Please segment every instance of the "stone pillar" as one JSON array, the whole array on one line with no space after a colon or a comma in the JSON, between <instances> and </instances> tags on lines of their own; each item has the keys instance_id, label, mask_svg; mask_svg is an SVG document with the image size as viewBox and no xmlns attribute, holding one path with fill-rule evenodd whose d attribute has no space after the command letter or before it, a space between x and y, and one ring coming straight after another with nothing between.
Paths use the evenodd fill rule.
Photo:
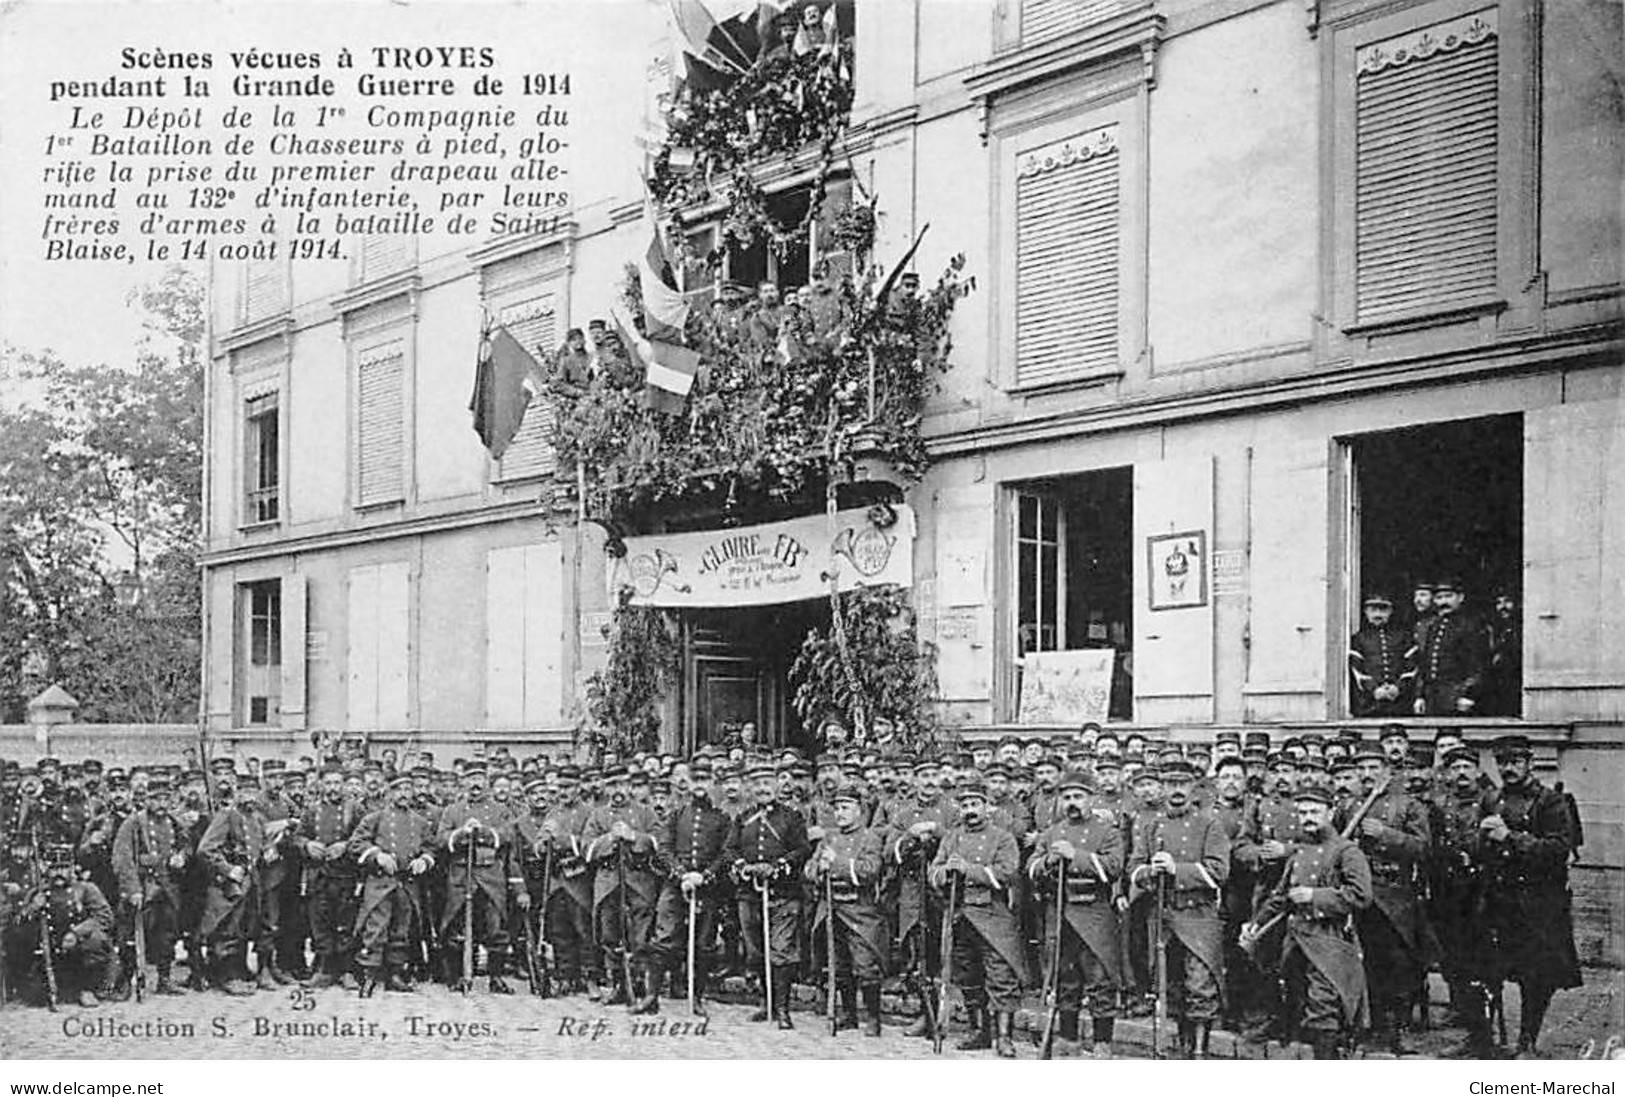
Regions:
<instances>
[{"instance_id":1,"label":"stone pillar","mask_svg":"<svg viewBox=\"0 0 1625 1097\"><path fill-rule=\"evenodd\" d=\"M42 757L50 756L52 727L71 723L76 713L79 703L58 684L54 683L27 704L27 722L34 730L34 736Z\"/></svg>"}]
</instances>

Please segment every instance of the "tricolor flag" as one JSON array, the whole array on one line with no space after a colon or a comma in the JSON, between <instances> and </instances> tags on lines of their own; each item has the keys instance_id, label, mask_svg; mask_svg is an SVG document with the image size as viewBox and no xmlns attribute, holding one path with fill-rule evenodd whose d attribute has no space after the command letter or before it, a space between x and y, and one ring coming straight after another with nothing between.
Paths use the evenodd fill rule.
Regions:
<instances>
[{"instance_id":1,"label":"tricolor flag","mask_svg":"<svg viewBox=\"0 0 1625 1097\"><path fill-rule=\"evenodd\" d=\"M669 0L672 22L685 54L718 73L727 76L737 76L748 70L755 57L754 44L748 46L740 41L737 34L724 27L723 22L702 0Z\"/></svg>"},{"instance_id":2,"label":"tricolor flag","mask_svg":"<svg viewBox=\"0 0 1625 1097\"><path fill-rule=\"evenodd\" d=\"M635 367L641 367L645 376L645 399L649 407L665 414L678 415L684 410L701 358L696 351L675 343L650 339L640 334L622 306L618 302L610 310L622 342Z\"/></svg>"},{"instance_id":3,"label":"tricolor flag","mask_svg":"<svg viewBox=\"0 0 1625 1097\"><path fill-rule=\"evenodd\" d=\"M638 261L639 282L644 314L644 333L651 340L677 343L682 341L690 307L685 297L678 289L674 269L666 247L663 233L652 206L646 197L644 207L644 221L650 237L648 245Z\"/></svg>"},{"instance_id":4,"label":"tricolor flag","mask_svg":"<svg viewBox=\"0 0 1625 1097\"><path fill-rule=\"evenodd\" d=\"M469 406L473 416L473 427L493 459L500 459L518 432L537 385L540 368L532 355L501 325L493 325L488 314L482 330L474 387Z\"/></svg>"}]
</instances>

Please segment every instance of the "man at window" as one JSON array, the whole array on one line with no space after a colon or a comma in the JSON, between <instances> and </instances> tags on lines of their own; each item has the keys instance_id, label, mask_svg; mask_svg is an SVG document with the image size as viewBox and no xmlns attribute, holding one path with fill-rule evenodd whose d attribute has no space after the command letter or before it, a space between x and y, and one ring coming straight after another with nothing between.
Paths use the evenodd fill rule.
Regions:
<instances>
[{"instance_id":1,"label":"man at window","mask_svg":"<svg viewBox=\"0 0 1625 1097\"><path fill-rule=\"evenodd\" d=\"M1415 662L1417 650L1411 636L1392 622L1393 605L1386 594L1374 593L1366 597L1363 608L1365 623L1351 638L1348 657L1352 686L1350 697L1352 714L1358 717L1395 717L1409 712L1417 671Z\"/></svg>"},{"instance_id":2,"label":"man at window","mask_svg":"<svg viewBox=\"0 0 1625 1097\"><path fill-rule=\"evenodd\" d=\"M1469 716L1477 712L1489 659L1489 635L1487 630L1462 607L1464 597L1459 579L1449 578L1434 585L1433 601L1436 617L1425 633L1420 652L1421 692L1415 703L1415 714L1434 716Z\"/></svg>"}]
</instances>

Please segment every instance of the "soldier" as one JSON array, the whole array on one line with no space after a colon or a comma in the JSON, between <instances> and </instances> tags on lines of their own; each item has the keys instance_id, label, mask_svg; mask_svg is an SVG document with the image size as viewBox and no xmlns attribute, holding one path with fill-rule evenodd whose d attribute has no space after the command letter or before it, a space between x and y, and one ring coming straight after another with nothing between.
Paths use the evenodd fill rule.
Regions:
<instances>
[{"instance_id":1,"label":"soldier","mask_svg":"<svg viewBox=\"0 0 1625 1097\"><path fill-rule=\"evenodd\" d=\"M1417 648L1412 635L1392 621L1393 605L1386 594L1378 592L1367 596L1363 605L1365 623L1350 639L1348 659L1352 687L1350 697L1352 715L1359 717L1395 717L1411 711L1417 671Z\"/></svg>"},{"instance_id":2,"label":"soldier","mask_svg":"<svg viewBox=\"0 0 1625 1097\"><path fill-rule=\"evenodd\" d=\"M1486 918L1496 939L1499 976L1520 983L1521 1002L1517 1057L1539 1058L1537 1043L1546 1011L1554 991L1582 985L1573 938L1572 913L1568 888L1568 860L1575 846L1571 813L1562 795L1545 787L1532 775L1532 750L1526 736L1510 735L1496 739L1493 749L1502 787L1487 803L1488 813L1479 823L1484 841L1482 854L1489 876Z\"/></svg>"},{"instance_id":3,"label":"soldier","mask_svg":"<svg viewBox=\"0 0 1625 1097\"><path fill-rule=\"evenodd\" d=\"M577 992L592 984L595 994L601 971L593 940L592 916L594 879L592 871L584 856L585 844L581 838L592 807L581 800L581 771L576 767L566 765L557 770L557 795L552 799L541 826L537 855L552 861L550 891L543 901L545 936L554 949L559 981L565 993Z\"/></svg>"},{"instance_id":4,"label":"soldier","mask_svg":"<svg viewBox=\"0 0 1625 1097\"><path fill-rule=\"evenodd\" d=\"M1091 1018L1093 1046L1098 1057L1109 1057L1117 1010L1117 998L1125 981L1118 919L1112 904L1116 883L1122 876L1127 853L1116 816L1095 807L1095 790L1086 775L1071 772L1057 783L1062 817L1038 835L1028 871L1042 906L1045 930L1042 954L1047 968L1056 955L1056 934L1060 932L1060 973L1045 971L1056 987L1058 1016L1058 1054L1064 1057L1075 1047L1080 1035L1079 1013L1086 1003ZM1064 921L1056 921L1053 898L1064 868Z\"/></svg>"},{"instance_id":5,"label":"soldier","mask_svg":"<svg viewBox=\"0 0 1625 1097\"><path fill-rule=\"evenodd\" d=\"M1283 916L1286 926L1280 965L1289 989L1288 999L1302 1009L1296 1028L1308 1038L1317 1059L1338 1059L1340 1045L1356 1031L1364 1020L1366 985L1353 919L1371 903L1371 880L1366 858L1353 843L1341 837L1331 826L1331 798L1323 789L1307 788L1295 794L1301 814L1299 842L1279 886L1266 897L1250 923L1243 927L1241 939L1249 949L1259 948L1262 926Z\"/></svg>"},{"instance_id":6,"label":"soldier","mask_svg":"<svg viewBox=\"0 0 1625 1097\"><path fill-rule=\"evenodd\" d=\"M593 809L582 830L586 860L595 866L594 905L597 938L607 970L612 971L613 993L608 999L610 1004L624 1004L636 1001L636 988L627 984L622 971L630 970L635 979L639 973L629 960L645 948L652 931L659 883L654 864L660 826L651 808L631 799L629 773L625 766L617 765L604 770L610 801ZM659 976L645 963L639 963L646 988ZM624 951L627 964L619 963Z\"/></svg>"},{"instance_id":7,"label":"soldier","mask_svg":"<svg viewBox=\"0 0 1625 1097\"><path fill-rule=\"evenodd\" d=\"M435 834L427 819L412 809L412 777L397 774L389 786L390 804L383 809L365 815L348 842L348 854L356 859L365 877L357 921L360 998L370 997L379 983L379 972L384 971L383 983L387 991L412 992L409 976L414 928L423 916L418 882L434 864ZM493 984L501 974L494 948L491 963Z\"/></svg>"},{"instance_id":8,"label":"soldier","mask_svg":"<svg viewBox=\"0 0 1625 1097\"><path fill-rule=\"evenodd\" d=\"M633 1013L658 1012L658 974L675 972L685 955L688 924L692 910L694 947L694 1009L703 1016L706 981L713 966L720 881L725 879L729 863L728 836L733 821L711 803L710 764L704 758L695 760L688 802L674 810L664 822L656 856L663 882L656 905L654 931L642 961L649 972L644 995L632 1008Z\"/></svg>"},{"instance_id":9,"label":"soldier","mask_svg":"<svg viewBox=\"0 0 1625 1097\"><path fill-rule=\"evenodd\" d=\"M1451 1003L1468 1031L1464 1042L1447 1053L1453 1057L1488 1058L1492 1051L1489 1011L1494 940L1485 917L1487 894L1483 860L1483 836L1480 824L1488 812L1488 798L1478 784L1480 774L1476 753L1461 744L1446 750L1441 768L1449 783L1436 793L1429 872L1429 913L1439 934L1440 968L1450 992Z\"/></svg>"},{"instance_id":10,"label":"soldier","mask_svg":"<svg viewBox=\"0 0 1625 1097\"><path fill-rule=\"evenodd\" d=\"M1502 587L1495 592L1492 613L1489 621L1490 655L1485 715L1517 717L1521 710L1522 664L1521 624L1515 595L1512 590Z\"/></svg>"},{"instance_id":11,"label":"soldier","mask_svg":"<svg viewBox=\"0 0 1625 1097\"><path fill-rule=\"evenodd\" d=\"M1271 1004L1257 969L1239 946L1240 929L1252 917L1259 867L1262 862L1256 832L1255 804L1245 792L1245 767L1240 757L1228 755L1218 761L1214 777L1215 798L1211 810L1221 824L1230 846L1230 872L1224 883L1220 904L1224 937L1225 1003L1225 1027L1240 1032L1240 1022L1265 1016Z\"/></svg>"},{"instance_id":12,"label":"soldier","mask_svg":"<svg viewBox=\"0 0 1625 1097\"><path fill-rule=\"evenodd\" d=\"M60 842L42 847L45 875L37 888L21 894L14 923L8 927L7 955L31 956L40 945L41 918L50 941L53 969L59 998L76 998L82 1007L94 1008L111 996L117 973L113 947L114 915L105 897L93 883L75 881L75 845ZM48 995L49 985L40 988Z\"/></svg>"},{"instance_id":13,"label":"soldier","mask_svg":"<svg viewBox=\"0 0 1625 1097\"><path fill-rule=\"evenodd\" d=\"M1195 775L1188 763L1175 762L1161 768L1160 776L1167 789L1164 804L1143 829L1135 828L1130 885L1148 891L1162 889L1152 906L1161 913L1161 936L1166 953L1168 1012L1178 1023L1181 1057L1207 1057L1209 1030L1221 1011L1223 937L1218 905L1229 868L1229 843L1219 819L1193 808L1190 791Z\"/></svg>"},{"instance_id":14,"label":"soldier","mask_svg":"<svg viewBox=\"0 0 1625 1097\"><path fill-rule=\"evenodd\" d=\"M207 893L198 933L208 943L216 983L230 996L252 995L257 984L262 989L276 989L266 967L267 956L263 956L256 980L251 982L246 961L249 943L261 940L260 905L260 873L266 847L264 824L251 797L238 794L239 780L228 759L219 761L214 784L220 802L198 844L197 856L206 869Z\"/></svg>"},{"instance_id":15,"label":"soldier","mask_svg":"<svg viewBox=\"0 0 1625 1097\"><path fill-rule=\"evenodd\" d=\"M793 1028L789 1007L792 973L801 956L801 910L800 873L812 849L800 814L777 800L777 778L771 762L757 762L749 772L755 806L735 820L730 832L728 847L733 876L741 886L738 902L743 939L755 965L766 971L772 986L772 997L751 1019L764 1022L771 1016L781 1031Z\"/></svg>"},{"instance_id":16,"label":"soldier","mask_svg":"<svg viewBox=\"0 0 1625 1097\"><path fill-rule=\"evenodd\" d=\"M262 904L261 915L261 935L257 948L262 970L268 972L272 982L279 986L291 985L294 981L284 968L302 966L302 932L298 935L299 955L294 955L291 928L303 922L303 908L299 893L302 865L302 844L299 834L299 808L285 792L286 764L279 759L267 759L260 766L261 794L258 800L258 809L266 827L266 851L261 873Z\"/></svg>"},{"instance_id":17,"label":"soldier","mask_svg":"<svg viewBox=\"0 0 1625 1097\"><path fill-rule=\"evenodd\" d=\"M191 854L179 880L180 899L177 930L184 943L189 973L186 986L188 990L201 991L208 989L206 947L200 927L206 902L209 874L208 868L196 852L212 818L207 776L201 769L189 769L182 775L180 796L174 816L182 831L182 841Z\"/></svg>"},{"instance_id":18,"label":"soldier","mask_svg":"<svg viewBox=\"0 0 1625 1097\"><path fill-rule=\"evenodd\" d=\"M113 846L120 827L135 812L132 790L123 772L115 769L108 773L106 803L99 806L97 813L89 815L78 850L78 862L87 877L105 897L113 897L115 926L113 939L117 957L116 981L111 998L124 1001L129 995L129 978L134 969L135 957L133 946L134 908L117 902L122 890L112 862ZM95 803L94 799L86 796L87 806Z\"/></svg>"},{"instance_id":19,"label":"soldier","mask_svg":"<svg viewBox=\"0 0 1625 1097\"><path fill-rule=\"evenodd\" d=\"M920 1038L932 1032L928 986L933 973L942 978L939 967L941 910L934 892L926 884L927 867L934 857L943 834L956 821L954 810L942 799L939 766L931 759L922 759L913 767L914 799L900 803L891 815L884 843L888 859L895 868L898 895L896 901L898 941L922 1003L920 1015L904 1034Z\"/></svg>"},{"instance_id":20,"label":"soldier","mask_svg":"<svg viewBox=\"0 0 1625 1097\"><path fill-rule=\"evenodd\" d=\"M1364 795L1377 794L1351 835L1369 861L1374 901L1356 916L1364 954L1374 1030L1396 1056L1405 1053L1400 1032L1402 1020L1428 958L1418 883L1432 839L1425 807L1407 792L1385 753L1368 745L1355 757ZM1345 829L1350 819L1338 818L1338 829Z\"/></svg>"},{"instance_id":21,"label":"soldier","mask_svg":"<svg viewBox=\"0 0 1625 1097\"><path fill-rule=\"evenodd\" d=\"M884 855L881 836L861 823L862 792L853 784L844 784L831 793L834 812L831 828L822 835L804 870L807 881L815 884L816 904L811 926L815 954L827 948L826 933L832 933L835 944L834 970L840 1005L836 1029L858 1028L856 997L861 992L866 1036L881 1036L880 987L887 968L887 925L876 901ZM825 919L833 919L833 930L823 930ZM826 969L830 961L826 955L819 968Z\"/></svg>"},{"instance_id":22,"label":"soldier","mask_svg":"<svg viewBox=\"0 0 1625 1097\"><path fill-rule=\"evenodd\" d=\"M343 796L343 770L335 761L323 766L317 801L307 806L303 815L301 831L304 836L304 860L308 873L307 908L316 969L311 985L318 990L337 985L350 965L357 911L356 895L359 872L354 856L349 853L349 842L362 816L359 804Z\"/></svg>"},{"instance_id":23,"label":"soldier","mask_svg":"<svg viewBox=\"0 0 1625 1097\"><path fill-rule=\"evenodd\" d=\"M488 796L487 765L482 761L470 761L464 768L464 798L445 807L436 832L435 848L448 851L447 900L439 932L445 964L461 966L465 903L472 903L475 940L470 946L471 951L482 939L487 950L488 987L493 994L513 994L504 977L510 947L506 919L510 890L521 890L524 881L511 857L513 832L507 811ZM472 983L474 970L459 970L459 978Z\"/></svg>"},{"instance_id":24,"label":"soldier","mask_svg":"<svg viewBox=\"0 0 1625 1097\"><path fill-rule=\"evenodd\" d=\"M1489 630L1462 608L1463 596L1459 580L1449 579L1436 584L1433 597L1436 614L1419 649L1420 693L1413 706L1417 715L1460 716L1475 714L1484 689L1490 654Z\"/></svg>"},{"instance_id":25,"label":"soldier","mask_svg":"<svg viewBox=\"0 0 1625 1097\"><path fill-rule=\"evenodd\" d=\"M1412 637L1412 642L1419 652L1424 646L1430 629L1436 617L1436 608L1434 604L1435 585L1431 580L1419 579L1412 584L1412 601L1408 624Z\"/></svg>"},{"instance_id":26,"label":"soldier","mask_svg":"<svg viewBox=\"0 0 1625 1097\"><path fill-rule=\"evenodd\" d=\"M143 807L124 821L114 839L112 863L119 895L132 914L130 930L146 935L146 955L154 961L158 977L155 994L178 995L185 993L173 983L171 972L177 935L181 875L188 861L187 834L169 813L170 786L167 778L152 778Z\"/></svg>"},{"instance_id":27,"label":"soldier","mask_svg":"<svg viewBox=\"0 0 1625 1097\"><path fill-rule=\"evenodd\" d=\"M1016 916L1009 905L1008 889L1021 864L1016 837L989 822L987 792L979 780L966 780L956 788L960 819L944 836L931 865L931 884L944 895L953 919L952 978L961 990L974 1032L956 1045L961 1050L981 1050L995 1047L1000 1058L1014 1058L1013 1015L1020 1006L1026 956Z\"/></svg>"},{"instance_id":28,"label":"soldier","mask_svg":"<svg viewBox=\"0 0 1625 1097\"><path fill-rule=\"evenodd\" d=\"M523 785L524 800L529 810L514 820L514 860L524 878L525 905L515 904L510 935L531 949L540 949L546 937L545 921L547 905L547 894L551 887L545 828L551 805L548 780L536 770L532 760L526 760L530 775ZM540 970L543 957L538 954L533 965L531 956L527 954L524 963L514 965L529 978L532 967ZM534 920L537 916L542 920L540 925ZM540 993L540 988L533 988L533 992Z\"/></svg>"}]
</instances>

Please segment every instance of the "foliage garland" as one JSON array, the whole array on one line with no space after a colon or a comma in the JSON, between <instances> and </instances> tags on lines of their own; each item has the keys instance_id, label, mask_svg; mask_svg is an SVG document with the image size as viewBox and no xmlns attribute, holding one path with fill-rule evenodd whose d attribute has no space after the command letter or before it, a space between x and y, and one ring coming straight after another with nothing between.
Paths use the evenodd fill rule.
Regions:
<instances>
[{"instance_id":1,"label":"foliage garland","mask_svg":"<svg viewBox=\"0 0 1625 1097\"><path fill-rule=\"evenodd\" d=\"M590 675L586 684L586 722L576 730L577 743L586 742L595 758L599 758L610 749L624 757L637 751L658 750L662 700L677 676L681 651L672 620L667 613L655 608L629 604L630 591L623 591L609 625L609 661L605 668Z\"/></svg>"}]
</instances>

